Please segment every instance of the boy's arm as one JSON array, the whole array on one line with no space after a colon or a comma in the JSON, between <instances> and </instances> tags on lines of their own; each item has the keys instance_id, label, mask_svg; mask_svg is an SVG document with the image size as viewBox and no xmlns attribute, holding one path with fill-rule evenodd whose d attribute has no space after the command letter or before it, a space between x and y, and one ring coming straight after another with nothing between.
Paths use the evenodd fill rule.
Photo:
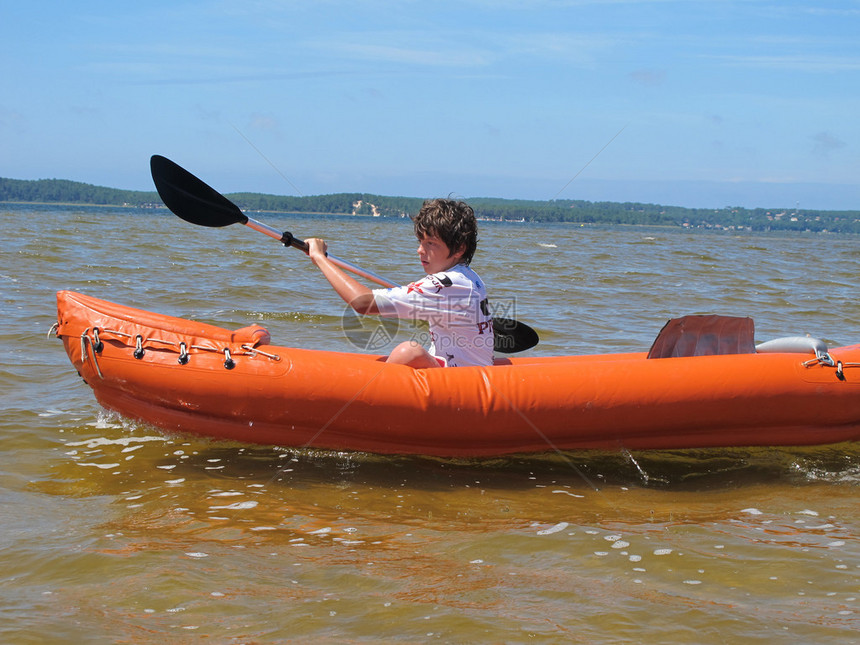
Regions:
<instances>
[{"instance_id":1,"label":"boy's arm","mask_svg":"<svg viewBox=\"0 0 860 645\"><path fill-rule=\"evenodd\" d=\"M323 240L316 238L312 238L304 240L308 245L308 256L321 271L339 296L359 314L378 314L379 310L371 290L344 272L329 260L326 254L326 244Z\"/></svg>"}]
</instances>

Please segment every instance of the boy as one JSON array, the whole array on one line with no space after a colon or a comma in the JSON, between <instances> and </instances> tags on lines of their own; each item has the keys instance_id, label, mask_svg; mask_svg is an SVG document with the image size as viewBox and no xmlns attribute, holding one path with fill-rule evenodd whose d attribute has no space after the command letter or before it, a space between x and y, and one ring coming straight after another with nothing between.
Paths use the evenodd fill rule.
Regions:
<instances>
[{"instance_id":1,"label":"boy","mask_svg":"<svg viewBox=\"0 0 860 645\"><path fill-rule=\"evenodd\" d=\"M444 199L427 200L413 220L415 234L419 241L418 256L427 275L422 279L402 287L371 290L343 272L326 257L326 242L317 238L307 239L309 256L341 297L359 314L424 320L429 323L432 342L429 351L413 340L400 343L387 358L388 362L408 365L415 368L451 367L473 365L492 365L494 336L485 284L469 266L477 245L477 226L473 209L464 202Z\"/></svg>"}]
</instances>

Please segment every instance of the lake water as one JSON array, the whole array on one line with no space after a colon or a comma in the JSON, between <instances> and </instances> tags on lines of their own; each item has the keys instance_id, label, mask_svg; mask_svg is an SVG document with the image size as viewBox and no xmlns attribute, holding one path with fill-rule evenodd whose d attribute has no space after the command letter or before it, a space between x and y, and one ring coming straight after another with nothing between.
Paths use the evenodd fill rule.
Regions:
<instances>
[{"instance_id":1,"label":"lake water","mask_svg":"<svg viewBox=\"0 0 860 645\"><path fill-rule=\"evenodd\" d=\"M0 205L3 236L0 267L0 391L4 405L0 429L0 643L266 643L314 639L324 642L843 643L856 641L860 627L860 447L856 444L797 449L754 449L659 453L577 453L484 460L404 458L248 446L166 435L104 412L74 371L57 339L45 337L55 319L54 291L67 288L141 308L236 328L254 322L268 326L275 344L355 351L343 328L344 306L305 257L243 226L203 230L162 211ZM514 317L536 327L543 341L533 352L541 355L647 350L667 318L695 312L753 316L759 341L808 333L836 346L860 341L856 283L860 272L860 239L851 236L765 234L555 225L483 223L474 266ZM260 214L259 219L303 237L324 236L334 253L401 283L420 276L409 221Z\"/></svg>"}]
</instances>

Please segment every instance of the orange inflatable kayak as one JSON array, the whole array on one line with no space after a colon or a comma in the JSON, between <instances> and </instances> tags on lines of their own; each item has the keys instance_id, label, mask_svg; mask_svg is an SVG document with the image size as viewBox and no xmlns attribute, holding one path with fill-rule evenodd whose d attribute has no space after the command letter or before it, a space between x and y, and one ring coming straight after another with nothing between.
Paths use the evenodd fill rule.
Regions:
<instances>
[{"instance_id":1,"label":"orange inflatable kayak","mask_svg":"<svg viewBox=\"0 0 860 645\"><path fill-rule=\"evenodd\" d=\"M235 331L135 309L69 291L59 291L57 332L71 361L101 405L120 414L174 432L280 446L444 456L485 456L581 449L677 449L711 447L824 444L860 440L860 344L828 350L819 340L791 338L752 345L752 320L717 317L689 317L670 321L648 353L498 359L495 366L421 370L383 363L380 356L310 350L272 345L267 330L256 325Z\"/></svg>"}]
</instances>

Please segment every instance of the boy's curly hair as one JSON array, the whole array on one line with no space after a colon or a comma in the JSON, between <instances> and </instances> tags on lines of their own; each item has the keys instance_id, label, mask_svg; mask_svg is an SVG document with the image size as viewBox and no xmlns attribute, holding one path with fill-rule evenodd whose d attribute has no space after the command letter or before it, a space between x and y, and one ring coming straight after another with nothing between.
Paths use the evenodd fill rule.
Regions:
<instances>
[{"instance_id":1,"label":"boy's curly hair","mask_svg":"<svg viewBox=\"0 0 860 645\"><path fill-rule=\"evenodd\" d=\"M477 224L473 209L469 205L462 201L447 199L432 199L424 202L418 214L412 217L415 235L420 239L428 235L438 236L447 246L451 255L463 245L464 251L461 261L469 266L477 246Z\"/></svg>"}]
</instances>

